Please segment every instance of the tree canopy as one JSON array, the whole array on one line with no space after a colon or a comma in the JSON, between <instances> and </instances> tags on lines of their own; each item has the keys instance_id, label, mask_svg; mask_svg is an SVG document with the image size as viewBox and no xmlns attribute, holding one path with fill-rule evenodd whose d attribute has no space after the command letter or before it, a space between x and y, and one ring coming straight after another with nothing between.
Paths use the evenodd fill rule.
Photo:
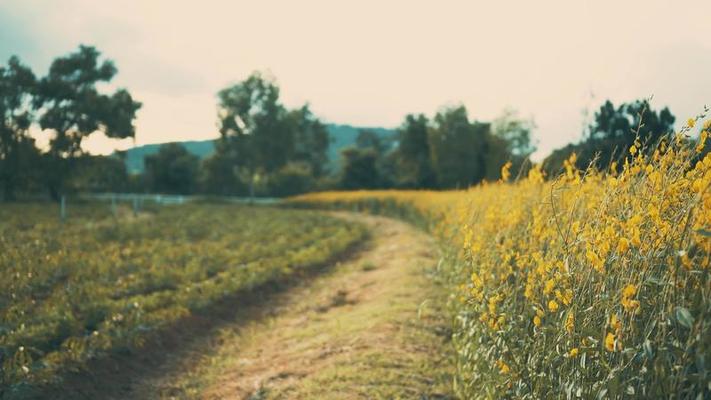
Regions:
<instances>
[{"instance_id":1,"label":"tree canopy","mask_svg":"<svg viewBox=\"0 0 711 400\"><path fill-rule=\"evenodd\" d=\"M550 173L555 173L562 169L564 160L568 159L572 153L576 153L576 166L581 169L591 166L600 169L608 168L613 161L619 161L628 155L626 150L637 140L641 143L653 146L664 137L672 132L675 118L667 107L657 111L652 109L647 99L622 104L617 107L609 100L602 104L595 113L592 121L583 135L583 139L578 144L571 144L556 150L545 160L546 168Z\"/></svg>"}]
</instances>

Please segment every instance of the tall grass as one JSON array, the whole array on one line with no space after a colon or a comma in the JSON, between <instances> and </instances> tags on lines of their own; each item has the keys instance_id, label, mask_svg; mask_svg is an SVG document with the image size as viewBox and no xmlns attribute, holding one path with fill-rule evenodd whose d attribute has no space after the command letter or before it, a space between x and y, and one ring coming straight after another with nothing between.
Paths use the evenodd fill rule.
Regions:
<instances>
[{"instance_id":1,"label":"tall grass","mask_svg":"<svg viewBox=\"0 0 711 400\"><path fill-rule=\"evenodd\" d=\"M524 180L480 185L465 191L391 191L318 193L292 199L293 203L346 205L381 210L415 210L429 221L431 228L452 254L444 271L452 283L451 301L455 316L453 340L456 346L458 371L455 386L462 398L711 398L711 283L709 265L711 254L711 154L703 155L711 121L704 122L698 141L687 137L698 121L693 118L681 132L652 148L638 142L606 171L576 170L574 154L559 177L545 177L540 166L534 166Z\"/></svg>"}]
</instances>

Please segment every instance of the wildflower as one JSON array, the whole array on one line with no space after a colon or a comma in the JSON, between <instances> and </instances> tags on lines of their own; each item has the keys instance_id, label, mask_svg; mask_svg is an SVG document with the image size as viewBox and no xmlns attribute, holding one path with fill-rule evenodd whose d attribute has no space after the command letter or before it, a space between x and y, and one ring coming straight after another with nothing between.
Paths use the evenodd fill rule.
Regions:
<instances>
[{"instance_id":1,"label":"wildflower","mask_svg":"<svg viewBox=\"0 0 711 400\"><path fill-rule=\"evenodd\" d=\"M624 238L620 238L618 242L617 251L619 254L625 253L628 251L630 244L628 239Z\"/></svg>"},{"instance_id":2,"label":"wildflower","mask_svg":"<svg viewBox=\"0 0 711 400\"><path fill-rule=\"evenodd\" d=\"M631 155L635 155L637 152L637 147L634 145L632 145L629 149L629 151Z\"/></svg>"},{"instance_id":3,"label":"wildflower","mask_svg":"<svg viewBox=\"0 0 711 400\"><path fill-rule=\"evenodd\" d=\"M499 369L502 374L506 374L510 372L510 367L503 361L499 359L498 361L497 359L497 365Z\"/></svg>"},{"instance_id":4,"label":"wildflower","mask_svg":"<svg viewBox=\"0 0 711 400\"><path fill-rule=\"evenodd\" d=\"M705 147L705 143L708 137L708 132L705 130L703 130L700 135L697 147L696 146L696 151L697 153L701 153Z\"/></svg>"},{"instance_id":5,"label":"wildflower","mask_svg":"<svg viewBox=\"0 0 711 400\"><path fill-rule=\"evenodd\" d=\"M562 302L566 306L571 304L572 303L573 295L573 291L570 289L566 289L565 291L561 292L560 290L556 290L555 293L557 299Z\"/></svg>"},{"instance_id":6,"label":"wildflower","mask_svg":"<svg viewBox=\"0 0 711 400\"><path fill-rule=\"evenodd\" d=\"M553 291L555 284L555 280L553 279L548 279L545 283L543 291L543 293L547 295L551 293Z\"/></svg>"},{"instance_id":7,"label":"wildflower","mask_svg":"<svg viewBox=\"0 0 711 400\"><path fill-rule=\"evenodd\" d=\"M687 121L687 126L688 124L689 128L693 128L695 126L695 122L696 122L694 118L689 118Z\"/></svg>"},{"instance_id":8,"label":"wildflower","mask_svg":"<svg viewBox=\"0 0 711 400\"><path fill-rule=\"evenodd\" d=\"M533 322L536 327L540 327L541 323L542 323L541 318L537 315L533 317Z\"/></svg>"},{"instance_id":9,"label":"wildflower","mask_svg":"<svg viewBox=\"0 0 711 400\"><path fill-rule=\"evenodd\" d=\"M568 352L569 357L573 358L577 356L579 353L579 349L577 348L573 348Z\"/></svg>"},{"instance_id":10,"label":"wildflower","mask_svg":"<svg viewBox=\"0 0 711 400\"><path fill-rule=\"evenodd\" d=\"M621 324L618 318L616 313L613 313L610 318L610 327L617 332L619 332L621 328Z\"/></svg>"},{"instance_id":11,"label":"wildflower","mask_svg":"<svg viewBox=\"0 0 711 400\"><path fill-rule=\"evenodd\" d=\"M605 265L605 260L598 255L596 251L589 247L586 252L586 257L590 262L595 270L601 273L605 273L604 263Z\"/></svg>"},{"instance_id":12,"label":"wildflower","mask_svg":"<svg viewBox=\"0 0 711 400\"><path fill-rule=\"evenodd\" d=\"M502 182L506 182L509 180L510 176L510 169L512 165L511 161L508 161L502 166L501 171L501 180Z\"/></svg>"},{"instance_id":13,"label":"wildflower","mask_svg":"<svg viewBox=\"0 0 711 400\"><path fill-rule=\"evenodd\" d=\"M605 349L610 352L614 352L615 350L615 335L609 332L608 332L605 338L604 343Z\"/></svg>"},{"instance_id":14,"label":"wildflower","mask_svg":"<svg viewBox=\"0 0 711 400\"><path fill-rule=\"evenodd\" d=\"M639 306L639 301L633 299L637 292L637 287L631 284L627 284L624 288L622 292L621 303L626 311L632 311L636 310Z\"/></svg>"},{"instance_id":15,"label":"wildflower","mask_svg":"<svg viewBox=\"0 0 711 400\"><path fill-rule=\"evenodd\" d=\"M568 333L572 334L574 330L574 323L575 321L573 312L569 312L565 322L565 328Z\"/></svg>"},{"instance_id":16,"label":"wildflower","mask_svg":"<svg viewBox=\"0 0 711 400\"><path fill-rule=\"evenodd\" d=\"M559 304L554 300L550 300L548 303L548 307L551 312L556 312L559 308Z\"/></svg>"}]
</instances>

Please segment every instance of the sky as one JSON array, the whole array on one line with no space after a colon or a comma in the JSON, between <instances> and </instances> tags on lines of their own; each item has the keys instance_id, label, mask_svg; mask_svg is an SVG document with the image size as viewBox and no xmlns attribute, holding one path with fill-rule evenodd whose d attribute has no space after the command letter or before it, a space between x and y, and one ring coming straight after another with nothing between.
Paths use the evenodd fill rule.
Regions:
<instances>
[{"instance_id":1,"label":"sky","mask_svg":"<svg viewBox=\"0 0 711 400\"><path fill-rule=\"evenodd\" d=\"M580 139L587 109L588 115L608 98L617 103L653 96L653 108L669 107L681 124L711 103L711 1L605 0L508 1L328 0L318 1L192 1L0 0L0 63L16 54L39 75L45 74L53 58L75 51L79 44L94 45L117 65L119 72L110 86L127 88L143 105L136 119L136 140L114 141L94 135L84 145L92 153L102 154L140 144L217 138L216 92L257 70L271 72L281 88L282 101L290 108L308 102L316 115L326 122L366 126L398 127L407 113L433 114L447 105L465 104L473 120L487 121L499 116L505 108L513 108L536 122L537 158L545 157L551 150ZM38 134L41 142L47 134Z\"/></svg>"}]
</instances>

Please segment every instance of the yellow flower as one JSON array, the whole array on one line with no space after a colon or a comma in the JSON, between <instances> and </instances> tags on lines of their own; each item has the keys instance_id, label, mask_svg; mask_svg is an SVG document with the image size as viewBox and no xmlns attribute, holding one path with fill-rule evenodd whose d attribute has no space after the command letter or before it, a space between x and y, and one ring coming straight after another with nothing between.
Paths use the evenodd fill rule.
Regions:
<instances>
[{"instance_id":1,"label":"yellow flower","mask_svg":"<svg viewBox=\"0 0 711 400\"><path fill-rule=\"evenodd\" d=\"M565 322L565 328L568 333L572 334L574 330L575 322L574 316L573 311L569 312Z\"/></svg>"},{"instance_id":2,"label":"yellow flower","mask_svg":"<svg viewBox=\"0 0 711 400\"><path fill-rule=\"evenodd\" d=\"M695 126L695 122L696 122L694 118L689 118L687 122L687 126L688 124L689 128L693 128Z\"/></svg>"},{"instance_id":3,"label":"yellow flower","mask_svg":"<svg viewBox=\"0 0 711 400\"><path fill-rule=\"evenodd\" d=\"M497 359L497 365L499 369L502 374L506 374L510 372L510 369L508 365L503 361L499 359L498 361Z\"/></svg>"},{"instance_id":4,"label":"yellow flower","mask_svg":"<svg viewBox=\"0 0 711 400\"><path fill-rule=\"evenodd\" d=\"M623 289L621 299L621 303L626 311L632 311L636 310L639 306L639 301L633 299L637 292L637 287L632 284L627 284Z\"/></svg>"},{"instance_id":5,"label":"yellow flower","mask_svg":"<svg viewBox=\"0 0 711 400\"><path fill-rule=\"evenodd\" d=\"M615 335L609 332L608 332L605 338L604 343L605 349L610 352L614 352L615 350Z\"/></svg>"},{"instance_id":6,"label":"yellow flower","mask_svg":"<svg viewBox=\"0 0 711 400\"><path fill-rule=\"evenodd\" d=\"M559 307L558 303L554 300L550 300L548 303L548 307L551 312L556 312L559 308Z\"/></svg>"},{"instance_id":7,"label":"yellow flower","mask_svg":"<svg viewBox=\"0 0 711 400\"><path fill-rule=\"evenodd\" d=\"M554 279L550 279L546 281L544 286L543 293L547 295L551 293L553 290L555 286L555 281Z\"/></svg>"},{"instance_id":8,"label":"yellow flower","mask_svg":"<svg viewBox=\"0 0 711 400\"><path fill-rule=\"evenodd\" d=\"M637 151L637 147L634 145L632 145L629 149L629 151L631 155L635 155Z\"/></svg>"},{"instance_id":9,"label":"yellow flower","mask_svg":"<svg viewBox=\"0 0 711 400\"><path fill-rule=\"evenodd\" d=\"M502 166L501 171L501 180L502 182L506 182L509 180L510 176L510 169L512 165L512 161L508 161Z\"/></svg>"},{"instance_id":10,"label":"yellow flower","mask_svg":"<svg viewBox=\"0 0 711 400\"><path fill-rule=\"evenodd\" d=\"M630 244L628 239L624 238L620 238L619 242L618 240L617 252L621 254L626 253L629 248Z\"/></svg>"},{"instance_id":11,"label":"yellow flower","mask_svg":"<svg viewBox=\"0 0 711 400\"><path fill-rule=\"evenodd\" d=\"M572 303L573 295L573 291L570 289L566 289L565 291L561 292L560 290L556 290L555 293L556 298L560 301L566 306L571 304Z\"/></svg>"},{"instance_id":12,"label":"yellow flower","mask_svg":"<svg viewBox=\"0 0 711 400\"><path fill-rule=\"evenodd\" d=\"M569 352L569 357L572 357L570 358L576 357L579 353L579 349L577 348L572 348Z\"/></svg>"},{"instance_id":13,"label":"yellow flower","mask_svg":"<svg viewBox=\"0 0 711 400\"><path fill-rule=\"evenodd\" d=\"M617 332L619 332L621 328L621 324L618 318L616 313L613 313L610 318L610 327Z\"/></svg>"},{"instance_id":14,"label":"yellow flower","mask_svg":"<svg viewBox=\"0 0 711 400\"><path fill-rule=\"evenodd\" d=\"M533 322L536 327L540 327L541 323L542 322L540 317L537 315L533 317Z\"/></svg>"}]
</instances>

